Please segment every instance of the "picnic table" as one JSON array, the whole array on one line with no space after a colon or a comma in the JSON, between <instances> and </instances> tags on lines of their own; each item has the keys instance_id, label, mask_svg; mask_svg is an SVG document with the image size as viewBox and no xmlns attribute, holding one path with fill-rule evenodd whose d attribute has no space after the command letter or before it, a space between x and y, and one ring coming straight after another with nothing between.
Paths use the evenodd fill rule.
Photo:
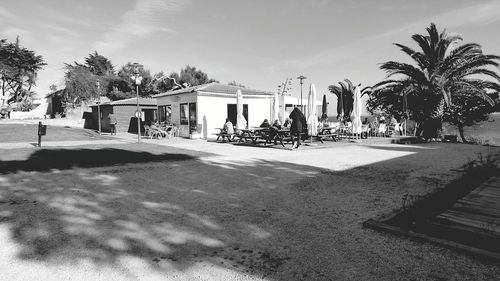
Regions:
<instances>
[{"instance_id":1,"label":"picnic table","mask_svg":"<svg viewBox=\"0 0 500 281\"><path fill-rule=\"evenodd\" d=\"M337 141L338 134L336 132L336 128L334 127L322 127L318 129L317 139L323 143L323 140L327 138L331 137L333 141Z\"/></svg>"},{"instance_id":2,"label":"picnic table","mask_svg":"<svg viewBox=\"0 0 500 281\"><path fill-rule=\"evenodd\" d=\"M217 137L216 141L220 141L219 140L222 136L222 141L224 141L224 143L226 138L229 142L231 142L235 135L233 134L228 134L225 130L224 128L214 128L220 130L220 131L221 132L214 134L218 136Z\"/></svg>"},{"instance_id":3,"label":"picnic table","mask_svg":"<svg viewBox=\"0 0 500 281\"><path fill-rule=\"evenodd\" d=\"M270 141L275 141L275 142L279 141L282 146L285 147L283 141L291 141L290 129L285 127L275 131L276 135L275 133L271 138L271 134L268 135L267 139L265 144L272 142Z\"/></svg>"},{"instance_id":4,"label":"picnic table","mask_svg":"<svg viewBox=\"0 0 500 281\"><path fill-rule=\"evenodd\" d=\"M245 141L251 140L253 144L257 144L257 140L260 139L265 139L266 141L269 136L269 128L255 127L253 128L244 129L240 129L238 130L242 132L241 133L234 136L239 138L239 143Z\"/></svg>"}]
</instances>

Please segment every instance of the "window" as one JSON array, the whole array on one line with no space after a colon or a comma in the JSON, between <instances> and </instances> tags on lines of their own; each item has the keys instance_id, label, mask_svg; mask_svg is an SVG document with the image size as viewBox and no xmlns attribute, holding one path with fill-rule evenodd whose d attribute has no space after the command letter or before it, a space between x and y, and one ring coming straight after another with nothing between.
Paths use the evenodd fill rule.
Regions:
<instances>
[{"instance_id":1,"label":"window","mask_svg":"<svg viewBox=\"0 0 500 281\"><path fill-rule=\"evenodd\" d=\"M189 121L190 133L193 132L197 131L197 110L196 103L189 103Z\"/></svg>"},{"instance_id":2,"label":"window","mask_svg":"<svg viewBox=\"0 0 500 281\"><path fill-rule=\"evenodd\" d=\"M172 106L170 105L166 105L164 106L159 106L158 108L158 112L159 118L158 118L160 122L164 122L168 124L171 124L172 116Z\"/></svg>"},{"instance_id":3,"label":"window","mask_svg":"<svg viewBox=\"0 0 500 281\"><path fill-rule=\"evenodd\" d=\"M183 103L185 104L180 104L180 124L183 125L188 125L189 123L188 117L189 115L189 108L187 103Z\"/></svg>"}]
</instances>

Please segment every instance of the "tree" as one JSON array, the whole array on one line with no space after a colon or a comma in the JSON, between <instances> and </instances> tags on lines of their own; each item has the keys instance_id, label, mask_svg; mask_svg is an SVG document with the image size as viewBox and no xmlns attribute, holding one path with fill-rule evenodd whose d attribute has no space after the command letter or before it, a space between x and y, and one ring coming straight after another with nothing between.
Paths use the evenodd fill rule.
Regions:
<instances>
[{"instance_id":1,"label":"tree","mask_svg":"<svg viewBox=\"0 0 500 281\"><path fill-rule=\"evenodd\" d=\"M99 95L109 95L108 89L114 89L108 85L117 79L114 72L114 68L110 60L94 51L94 53L85 58L85 63L81 64L77 62L65 65L65 84L66 86L63 97L64 102L72 104L78 104L90 100L96 100ZM100 84L100 88L98 92L96 84L98 80ZM128 89L130 92L130 87Z\"/></svg>"},{"instance_id":2,"label":"tree","mask_svg":"<svg viewBox=\"0 0 500 281\"><path fill-rule=\"evenodd\" d=\"M474 43L470 43L462 45L457 44L463 39L458 35L449 35L444 29L440 34L433 22L427 29L428 35L415 34L411 37L418 45L422 51L417 51L401 44L395 43L401 50L413 59L414 64L391 61L383 63L380 68L387 73L387 79L375 85L368 104L371 111L377 108L398 113L403 116L407 114L419 124L419 133L423 130L423 138L432 138L437 136L437 132L441 128L446 106L450 107L453 103L453 97L462 93L465 89L474 95L494 106L494 102L488 94L500 88L500 77L497 72L490 68L499 66L497 62L500 57L492 55L484 55L480 46Z\"/></svg>"},{"instance_id":3,"label":"tree","mask_svg":"<svg viewBox=\"0 0 500 281\"><path fill-rule=\"evenodd\" d=\"M152 81L153 81L153 77L151 76L150 71L146 69L141 65L129 62L121 68L118 73L118 77L127 84L130 89L132 89L132 92L135 96L135 91L136 87L133 83L131 78L134 74L137 69L139 75L143 78L141 83L139 86L139 95L143 97L147 97L156 94Z\"/></svg>"},{"instance_id":4,"label":"tree","mask_svg":"<svg viewBox=\"0 0 500 281\"><path fill-rule=\"evenodd\" d=\"M354 96L355 87L352 82L348 79L344 79L345 83L341 81L337 83L341 86L334 85L330 85L328 88L330 92L337 96L338 101L337 104L337 114L338 112L337 118L343 121L350 121L350 116L353 110ZM360 90L362 96L369 93L371 91L371 87L366 87ZM361 87L361 84L357 85Z\"/></svg>"},{"instance_id":5,"label":"tree","mask_svg":"<svg viewBox=\"0 0 500 281\"><path fill-rule=\"evenodd\" d=\"M217 80L213 79L209 79L207 74L201 70L196 69L196 67L192 67L188 65L185 68L181 69L180 73L179 74L179 84L183 85L185 83L191 86L195 86L213 82L218 82Z\"/></svg>"},{"instance_id":6,"label":"tree","mask_svg":"<svg viewBox=\"0 0 500 281\"><path fill-rule=\"evenodd\" d=\"M169 75L166 75L162 72L156 73L150 83L152 87L153 92L159 93L177 89L209 83L214 82L218 82L217 80L209 78L207 74L200 70L198 70L194 67L187 65L185 68L181 69L180 73L173 72Z\"/></svg>"},{"instance_id":7,"label":"tree","mask_svg":"<svg viewBox=\"0 0 500 281\"><path fill-rule=\"evenodd\" d=\"M479 122L489 120L489 113L495 112L496 108L492 106L484 99L474 93L474 89L463 89L453 96L454 100L453 104L447 107L444 112L443 121L447 122L453 125L457 126L461 138L463 143L467 143L468 142L464 134L464 127L471 126ZM497 105L500 104L498 93L489 94L489 96Z\"/></svg>"},{"instance_id":8,"label":"tree","mask_svg":"<svg viewBox=\"0 0 500 281\"><path fill-rule=\"evenodd\" d=\"M43 60L42 56L38 55L33 51L20 46L19 38L18 36L15 43L10 43L5 39L0 39L0 80L2 92L2 96L6 99L8 104L22 101L24 97L31 92L31 87L35 85L37 73L47 64Z\"/></svg>"},{"instance_id":9,"label":"tree","mask_svg":"<svg viewBox=\"0 0 500 281\"><path fill-rule=\"evenodd\" d=\"M115 75L114 74L114 68L110 60L103 56L98 54L95 50L94 53L89 55L85 60L85 65L90 68L91 72L96 75L101 76Z\"/></svg>"},{"instance_id":10,"label":"tree","mask_svg":"<svg viewBox=\"0 0 500 281\"><path fill-rule=\"evenodd\" d=\"M88 67L80 65L72 65L66 64L65 85L66 87L64 92L65 94L64 99L63 97L64 102L70 102L68 103L78 104L85 101L97 99L98 95L103 93L99 93L96 84L98 77L92 73L92 71ZM105 83L105 79L101 79L101 89L106 87Z\"/></svg>"},{"instance_id":11,"label":"tree","mask_svg":"<svg viewBox=\"0 0 500 281\"><path fill-rule=\"evenodd\" d=\"M229 82L228 85L230 86L234 86L242 88L246 88L246 86L233 80L234 81Z\"/></svg>"}]
</instances>

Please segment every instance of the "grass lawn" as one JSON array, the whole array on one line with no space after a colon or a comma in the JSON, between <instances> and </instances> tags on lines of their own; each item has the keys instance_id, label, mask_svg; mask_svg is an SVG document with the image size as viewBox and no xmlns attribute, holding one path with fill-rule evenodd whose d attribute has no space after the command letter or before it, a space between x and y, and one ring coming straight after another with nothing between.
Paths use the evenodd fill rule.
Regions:
<instances>
[{"instance_id":1,"label":"grass lawn","mask_svg":"<svg viewBox=\"0 0 500 281\"><path fill-rule=\"evenodd\" d=\"M84 280L500 280L500 264L482 260L433 245L417 242L364 228L361 224L368 219L401 207L403 194L425 194L437 188L457 174L451 169L472 158L479 152L486 153L497 148L457 144L426 144L417 146L344 144L337 147L313 150L295 151L270 150L202 142L204 152L147 144L100 145L58 149L34 149L14 150L0 156L0 268L0 275L7 280L59 280L63 279ZM319 168L312 163L323 160L333 161L338 169Z\"/></svg>"},{"instance_id":2,"label":"grass lawn","mask_svg":"<svg viewBox=\"0 0 500 281\"><path fill-rule=\"evenodd\" d=\"M51 126L49 125L45 136L42 136L42 141L67 141L90 140L96 140L111 139L110 137L99 135L95 131L91 130L75 128L71 128L56 126ZM31 142L36 143L38 140L38 125L26 124L0 124L0 143L5 142Z\"/></svg>"}]
</instances>

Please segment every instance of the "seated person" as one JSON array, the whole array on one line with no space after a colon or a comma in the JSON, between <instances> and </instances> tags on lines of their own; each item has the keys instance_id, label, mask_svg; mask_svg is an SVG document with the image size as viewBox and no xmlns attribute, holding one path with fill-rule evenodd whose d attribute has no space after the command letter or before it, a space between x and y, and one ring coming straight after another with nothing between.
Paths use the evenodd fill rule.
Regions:
<instances>
[{"instance_id":1,"label":"seated person","mask_svg":"<svg viewBox=\"0 0 500 281\"><path fill-rule=\"evenodd\" d=\"M291 124L291 120L288 118L286 118L284 123L283 126L283 127L288 128L290 128Z\"/></svg>"},{"instance_id":2,"label":"seated person","mask_svg":"<svg viewBox=\"0 0 500 281\"><path fill-rule=\"evenodd\" d=\"M278 119L276 119L273 123L271 127L270 128L269 136L269 140L274 140L274 144L277 144L276 136L278 135L278 131L281 130L282 127Z\"/></svg>"},{"instance_id":3,"label":"seated person","mask_svg":"<svg viewBox=\"0 0 500 281\"><path fill-rule=\"evenodd\" d=\"M150 128L153 130L155 130L159 132L161 137L166 137L168 134L168 132L162 129L158 122L155 123L150 125Z\"/></svg>"},{"instance_id":4,"label":"seated person","mask_svg":"<svg viewBox=\"0 0 500 281\"><path fill-rule=\"evenodd\" d=\"M228 135L233 135L234 133L234 129L233 125L229 119L230 118L227 118L225 123L223 127L223 132L227 134Z\"/></svg>"},{"instance_id":5,"label":"seated person","mask_svg":"<svg viewBox=\"0 0 500 281\"><path fill-rule=\"evenodd\" d=\"M270 126L268 119L264 119L264 120L260 126L262 128L269 128Z\"/></svg>"}]
</instances>

